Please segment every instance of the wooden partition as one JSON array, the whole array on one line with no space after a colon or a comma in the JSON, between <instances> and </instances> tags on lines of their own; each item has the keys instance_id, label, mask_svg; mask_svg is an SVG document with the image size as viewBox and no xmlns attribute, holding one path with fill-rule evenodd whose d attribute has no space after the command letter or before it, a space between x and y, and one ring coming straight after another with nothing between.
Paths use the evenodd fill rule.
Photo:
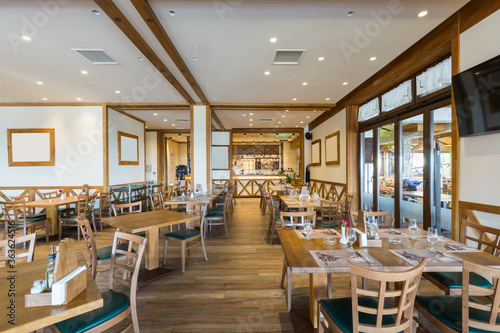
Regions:
<instances>
[{"instance_id":1,"label":"wooden partition","mask_svg":"<svg viewBox=\"0 0 500 333\"><path fill-rule=\"evenodd\" d=\"M480 224L482 224L475 212L480 212L492 214L500 215L500 206L476 203L464 201L459 201L459 211L460 221L464 219ZM452 237L455 241L459 239L459 235L460 225L459 225L451 229L455 232L452 232Z\"/></svg>"},{"instance_id":2,"label":"wooden partition","mask_svg":"<svg viewBox=\"0 0 500 333\"><path fill-rule=\"evenodd\" d=\"M310 194L317 193L321 198L326 198L331 191L336 194L338 198L343 198L347 191L347 184L327 181L320 180L314 179L310 179L309 188Z\"/></svg>"}]
</instances>

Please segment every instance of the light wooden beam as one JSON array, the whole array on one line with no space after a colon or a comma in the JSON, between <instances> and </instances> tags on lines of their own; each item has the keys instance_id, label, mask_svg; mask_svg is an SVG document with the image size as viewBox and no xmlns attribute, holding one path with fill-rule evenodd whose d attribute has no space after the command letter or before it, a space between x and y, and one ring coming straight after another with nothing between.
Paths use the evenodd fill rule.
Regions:
<instances>
[{"instance_id":1,"label":"light wooden beam","mask_svg":"<svg viewBox=\"0 0 500 333\"><path fill-rule=\"evenodd\" d=\"M225 129L222 123L216 114L216 113L213 109L211 112L212 119L216 122L219 127L219 129L224 130L225 130Z\"/></svg>"},{"instance_id":2,"label":"light wooden beam","mask_svg":"<svg viewBox=\"0 0 500 333\"><path fill-rule=\"evenodd\" d=\"M320 111L325 111L335 107L337 105L333 103L324 104L308 103L211 103L210 105L213 110L233 110L237 111L256 110L264 110L283 111L287 109L291 111L311 111L315 110Z\"/></svg>"},{"instance_id":3,"label":"light wooden beam","mask_svg":"<svg viewBox=\"0 0 500 333\"><path fill-rule=\"evenodd\" d=\"M122 104L108 104L109 107L114 109L123 111L126 110L142 111L159 110L190 110L190 103L124 103Z\"/></svg>"}]
</instances>

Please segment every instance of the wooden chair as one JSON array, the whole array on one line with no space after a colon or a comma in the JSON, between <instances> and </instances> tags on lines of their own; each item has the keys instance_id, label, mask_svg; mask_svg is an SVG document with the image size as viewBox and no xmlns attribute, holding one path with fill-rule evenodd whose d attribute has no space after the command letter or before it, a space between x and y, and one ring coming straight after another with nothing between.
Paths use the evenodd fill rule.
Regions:
<instances>
[{"instance_id":1,"label":"wooden chair","mask_svg":"<svg viewBox=\"0 0 500 333\"><path fill-rule=\"evenodd\" d=\"M349 216L349 212L350 212L352 207L352 203L354 195L350 194L346 194L344 200L344 216Z\"/></svg>"},{"instance_id":2,"label":"wooden chair","mask_svg":"<svg viewBox=\"0 0 500 333\"><path fill-rule=\"evenodd\" d=\"M344 218L343 211L344 213L344 201L333 201L321 200L320 205L320 217L322 218L315 223L316 227L321 228L335 228L339 227L342 222Z\"/></svg>"},{"instance_id":3,"label":"wooden chair","mask_svg":"<svg viewBox=\"0 0 500 333\"><path fill-rule=\"evenodd\" d=\"M354 227L356 227L358 222L358 216L362 216L362 212L361 215L358 210L350 210L349 213L349 226Z\"/></svg>"},{"instance_id":4,"label":"wooden chair","mask_svg":"<svg viewBox=\"0 0 500 333\"><path fill-rule=\"evenodd\" d=\"M75 210L75 208L68 205L60 207L57 207L57 211L59 216L62 215L74 214ZM42 193L43 200L44 199L48 199L60 197L62 193L63 192L55 191L48 192Z\"/></svg>"},{"instance_id":5,"label":"wooden chair","mask_svg":"<svg viewBox=\"0 0 500 333\"><path fill-rule=\"evenodd\" d=\"M425 258L419 265L407 271L397 272L391 272L377 271L351 264L350 268L351 284L351 297L322 300L318 301L318 332L359 332L412 332L412 314L415 300L422 272L427 261ZM369 288L358 287L358 276L377 282L376 284L368 284ZM394 282L398 287L394 290L387 290L387 282Z\"/></svg>"},{"instance_id":6,"label":"wooden chair","mask_svg":"<svg viewBox=\"0 0 500 333\"><path fill-rule=\"evenodd\" d=\"M29 219L46 218L46 213L35 213L35 208L28 208L27 217ZM26 202L34 201L34 195L24 194L26 195L12 196L10 197L12 201L15 201L22 200Z\"/></svg>"},{"instance_id":7,"label":"wooden chair","mask_svg":"<svg viewBox=\"0 0 500 333\"><path fill-rule=\"evenodd\" d=\"M419 313L416 320L425 328L426 323L419 319L421 314L424 317L441 332L500 332L500 315L499 317L500 289L497 283L495 287L485 288L472 284L470 278L474 274L482 274L497 282L500 277L500 269L484 266L464 260L463 263L463 292L461 296L439 295L416 295L415 306ZM490 296L487 298L482 296L480 304L475 298L469 297L473 294L478 295Z\"/></svg>"},{"instance_id":8,"label":"wooden chair","mask_svg":"<svg viewBox=\"0 0 500 333\"><path fill-rule=\"evenodd\" d=\"M339 200L338 199L338 195L337 193L333 191L329 191L327 194L327 195L325 199L329 201L341 201Z\"/></svg>"},{"instance_id":9,"label":"wooden chair","mask_svg":"<svg viewBox=\"0 0 500 333\"><path fill-rule=\"evenodd\" d=\"M270 240L270 245L272 245L275 230L280 229L290 229L294 230L298 227L303 227L305 224L305 220L309 219L313 225L316 223L316 212L312 211L298 212L286 212L280 211L280 218L277 222L275 219L271 229Z\"/></svg>"},{"instance_id":10,"label":"wooden chair","mask_svg":"<svg viewBox=\"0 0 500 333\"><path fill-rule=\"evenodd\" d=\"M280 219L279 208L277 207L278 203L277 202L273 200L272 194L269 192L266 197L266 201L267 209L269 217L269 223L266 238L268 241L270 238L271 232L273 227L275 223L280 223ZM272 245L272 240L271 243Z\"/></svg>"},{"instance_id":11,"label":"wooden chair","mask_svg":"<svg viewBox=\"0 0 500 333\"><path fill-rule=\"evenodd\" d=\"M230 214L229 209L230 211L230 206L231 196L226 194L225 199L225 203L223 211L217 211L213 210L206 214L205 218L206 222L206 226L205 231L210 227L210 231L212 226L217 225L223 225L225 229L226 237L229 238L229 218Z\"/></svg>"},{"instance_id":12,"label":"wooden chair","mask_svg":"<svg viewBox=\"0 0 500 333\"><path fill-rule=\"evenodd\" d=\"M80 229L77 222L78 217L82 214L85 214L86 217L92 220L96 234L97 236L97 228L96 228L93 209L95 202L96 196L78 195L78 200L76 204L76 214L67 215L59 217L59 240L62 240L63 226L69 226L76 227L77 229L78 240L80 240Z\"/></svg>"},{"instance_id":13,"label":"wooden chair","mask_svg":"<svg viewBox=\"0 0 500 333\"><path fill-rule=\"evenodd\" d=\"M142 201L139 201L130 203L122 204L114 204L112 205L113 211L114 216L128 215L133 214L138 214L142 212ZM140 232L134 234L142 237L145 237L146 233L147 232L144 231ZM119 228L118 231L120 230Z\"/></svg>"},{"instance_id":14,"label":"wooden chair","mask_svg":"<svg viewBox=\"0 0 500 333\"><path fill-rule=\"evenodd\" d=\"M103 227L102 217L111 217L112 214L111 211L112 192L103 192L98 196L96 197L96 201L98 200L99 204L99 208L94 208L94 218L98 220L100 223L100 229L102 233Z\"/></svg>"},{"instance_id":15,"label":"wooden chair","mask_svg":"<svg viewBox=\"0 0 500 333\"><path fill-rule=\"evenodd\" d=\"M150 203L151 203L151 207L153 211L157 210L161 210L165 209L165 204L162 193L160 192L156 193L154 193L149 195Z\"/></svg>"},{"instance_id":16,"label":"wooden chair","mask_svg":"<svg viewBox=\"0 0 500 333\"><path fill-rule=\"evenodd\" d=\"M130 315L132 321L121 332L128 331L132 326L135 333L140 332L136 306L137 302L136 295L138 276L146 242L145 238L132 234L119 232L115 232L112 248L111 261L111 265L109 277L109 291L101 292L104 303L103 307L66 320L58 323L50 327L51 331L68 333L71 332L101 332L115 326ZM126 295L120 292L115 291L115 282L122 284L130 288L130 294ZM127 250L122 250L118 248L119 243L124 243L128 245ZM125 263L118 262L117 259L119 254L126 257ZM136 253L131 249L136 247ZM117 274L119 269L124 271Z\"/></svg>"},{"instance_id":17,"label":"wooden chair","mask_svg":"<svg viewBox=\"0 0 500 333\"><path fill-rule=\"evenodd\" d=\"M387 211L372 212L368 212L360 211L362 214L362 218L357 220L359 221L363 221L363 223L366 223L366 218L369 217L374 217L377 219L379 228L388 228L392 227L391 222L390 220L389 222L389 212ZM366 225L365 226L365 230L367 230Z\"/></svg>"},{"instance_id":18,"label":"wooden chair","mask_svg":"<svg viewBox=\"0 0 500 333\"><path fill-rule=\"evenodd\" d=\"M466 220L461 220L460 238L460 242L467 245L468 241L472 242L470 245L474 244L476 249L484 251L497 256L500 256L500 229L498 229L482 225ZM424 275L422 276L444 291L446 295L461 295L462 291L462 272L430 272L422 274ZM489 280L478 274L472 273L469 281L471 285L487 288L491 288L491 283ZM469 229L471 232L467 233Z\"/></svg>"},{"instance_id":19,"label":"wooden chair","mask_svg":"<svg viewBox=\"0 0 500 333\"><path fill-rule=\"evenodd\" d=\"M4 239L6 239L7 235L14 233L15 234L17 230L23 230L23 235L28 235L28 230L33 234L38 227L45 231L46 241L49 242L48 221L46 218L28 218L28 209L24 200L19 200L17 201L13 201L1 202L4 218Z\"/></svg>"},{"instance_id":20,"label":"wooden chair","mask_svg":"<svg viewBox=\"0 0 500 333\"><path fill-rule=\"evenodd\" d=\"M205 260L208 260L206 252L204 240L205 228L205 218L208 204L194 203L188 203L186 211L187 214L195 215L200 217L199 222L200 220L199 230L195 228L189 228L186 224L186 228L178 231L165 234L164 243L163 263L166 267L167 250L168 240L181 241L181 250L182 272L185 273L186 254L189 255L189 250L193 247L201 244L204 252ZM193 244L194 241L198 241Z\"/></svg>"},{"instance_id":21,"label":"wooden chair","mask_svg":"<svg viewBox=\"0 0 500 333\"><path fill-rule=\"evenodd\" d=\"M0 256L0 262L6 262L7 266L11 260L12 261L16 258L15 262L18 263L17 259L26 257L28 262L33 261L36 241L36 233L31 233L31 234L0 240L0 249L4 249L3 250L4 255ZM18 249L18 245L23 244L23 247L26 248L25 243L29 243L28 251L22 252L21 253L21 249ZM16 244L15 252L13 256L9 252L9 250L12 250L11 245Z\"/></svg>"}]
</instances>

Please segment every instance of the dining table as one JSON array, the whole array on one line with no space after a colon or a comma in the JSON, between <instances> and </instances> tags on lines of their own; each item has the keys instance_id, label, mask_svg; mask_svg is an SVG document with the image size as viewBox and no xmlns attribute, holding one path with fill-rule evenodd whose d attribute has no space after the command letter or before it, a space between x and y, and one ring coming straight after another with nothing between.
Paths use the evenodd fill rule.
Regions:
<instances>
[{"instance_id":1,"label":"dining table","mask_svg":"<svg viewBox=\"0 0 500 333\"><path fill-rule=\"evenodd\" d=\"M50 236L58 234L58 207L66 205L74 204L78 202L78 196L67 196L63 199L60 197L50 198L41 200L31 201L26 202L26 207L31 208L45 208L46 216L48 223L49 228L48 232Z\"/></svg>"},{"instance_id":2,"label":"dining table","mask_svg":"<svg viewBox=\"0 0 500 333\"><path fill-rule=\"evenodd\" d=\"M167 209L163 209L135 214L123 215L112 217L106 217L102 219L103 222L122 231L133 233L145 232L145 236L147 240L145 251L145 269L142 269L139 274L139 281L143 283L147 283L173 272L173 270L163 267L159 267L159 259L158 255L159 249L159 234L161 228L175 225L186 222L198 220L199 216L176 212Z\"/></svg>"},{"instance_id":3,"label":"dining table","mask_svg":"<svg viewBox=\"0 0 500 333\"><path fill-rule=\"evenodd\" d=\"M0 322L0 332L6 332L10 333L19 332L32 332L62 321L99 308L103 306L103 300L96 283L92 277L91 271L87 269L87 284L85 289L67 304L56 306L47 306L25 307L25 295L29 294L34 281L44 279L46 267L48 262L48 258L42 259L38 258L32 262L17 263L12 267L4 267L0 268L0 289L3 293L0 302L2 311L5 311ZM78 266L86 265L85 259L81 252L76 252Z\"/></svg>"},{"instance_id":4,"label":"dining table","mask_svg":"<svg viewBox=\"0 0 500 333\"><path fill-rule=\"evenodd\" d=\"M289 210L293 208L301 210L312 211L316 208L320 208L321 207L321 203L319 199L315 200L312 197L309 201L300 200L300 197L298 196L280 195L279 198L286 210Z\"/></svg>"},{"instance_id":5,"label":"dining table","mask_svg":"<svg viewBox=\"0 0 500 333\"><path fill-rule=\"evenodd\" d=\"M424 272L452 271L462 271L462 265L461 260L467 260L493 267L500 267L500 258L485 252L476 250L454 241L446 238L441 238L434 246L438 252L429 251L425 231L420 229L416 239L412 239L408 229L381 229L379 231L382 247L360 247L354 244L355 252L347 252L348 245L342 245L337 241L330 245L325 243L324 238L333 236L325 233L323 237L311 237L307 240L299 230L277 230L279 235L285 258L293 274L298 273L309 274L309 310L310 320L315 328L317 324L317 300L328 298L328 290L327 275L331 273L348 273L350 263L384 271L399 271L411 269L411 267L416 266L423 257L428 257L429 261L424 268ZM349 288L347 279L345 288Z\"/></svg>"}]
</instances>

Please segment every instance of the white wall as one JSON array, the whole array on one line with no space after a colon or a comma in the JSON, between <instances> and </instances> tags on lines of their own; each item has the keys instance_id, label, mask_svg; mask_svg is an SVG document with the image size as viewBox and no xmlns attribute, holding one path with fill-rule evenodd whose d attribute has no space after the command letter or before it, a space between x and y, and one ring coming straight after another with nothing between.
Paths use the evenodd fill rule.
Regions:
<instances>
[{"instance_id":1,"label":"white wall","mask_svg":"<svg viewBox=\"0 0 500 333\"><path fill-rule=\"evenodd\" d=\"M157 132L146 132L146 165L151 165L151 172L146 172L146 181L157 181L158 177L157 170L158 163L157 142Z\"/></svg>"},{"instance_id":2,"label":"white wall","mask_svg":"<svg viewBox=\"0 0 500 333\"><path fill-rule=\"evenodd\" d=\"M342 183L346 183L346 167L347 163L346 158L346 110L344 109L311 131L312 135L312 140L305 140L305 144L309 147L305 151L310 152L310 146L312 142L318 139L321 139L321 166L310 166L310 178L318 180ZM340 131L339 135L340 137L340 165L326 165L325 158L325 137L337 131Z\"/></svg>"},{"instance_id":3,"label":"white wall","mask_svg":"<svg viewBox=\"0 0 500 333\"><path fill-rule=\"evenodd\" d=\"M101 106L13 106L0 107L0 186L69 186L87 184L91 186L101 186L103 182L103 144L102 135L103 127ZM15 167L8 167L7 142L7 128L55 128L55 166Z\"/></svg>"},{"instance_id":4,"label":"white wall","mask_svg":"<svg viewBox=\"0 0 500 333\"><path fill-rule=\"evenodd\" d=\"M500 165L500 133L492 133L464 138L460 138L460 200L493 205L500 205L500 179L499 175ZM497 11L460 35L460 70L463 71L494 57L500 55L500 44L498 40L498 33L500 29L500 11ZM498 226L499 221L498 215L477 214L483 223L490 224L495 220Z\"/></svg>"},{"instance_id":5,"label":"white wall","mask_svg":"<svg viewBox=\"0 0 500 333\"><path fill-rule=\"evenodd\" d=\"M138 182L145 181L144 140L145 139L144 130L144 123L140 122L113 110L109 108L108 121L109 126L108 129L109 137L108 141L109 167L109 185L125 184L133 182ZM118 132L119 131L135 135L139 137L139 165L118 165Z\"/></svg>"},{"instance_id":6,"label":"white wall","mask_svg":"<svg viewBox=\"0 0 500 333\"><path fill-rule=\"evenodd\" d=\"M202 184L202 191L207 191L207 188L211 188L210 179L207 179L207 170L211 170L211 166L207 164L207 145L207 141L209 142L209 146L211 146L211 138L210 133L207 133L207 121L210 125L211 120L207 115L207 106L195 105L193 108L193 115L192 119L193 127L193 139L192 137L193 153L191 166L192 174L192 183L194 188L198 184Z\"/></svg>"}]
</instances>

